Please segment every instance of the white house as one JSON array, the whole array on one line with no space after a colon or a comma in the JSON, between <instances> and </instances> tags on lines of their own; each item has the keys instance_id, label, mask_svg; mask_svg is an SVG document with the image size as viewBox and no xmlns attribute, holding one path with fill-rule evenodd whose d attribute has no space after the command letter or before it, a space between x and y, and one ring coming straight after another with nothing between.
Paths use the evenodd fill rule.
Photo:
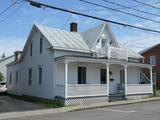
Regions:
<instances>
[{"instance_id":1,"label":"white house","mask_svg":"<svg viewBox=\"0 0 160 120\"><path fill-rule=\"evenodd\" d=\"M62 30L38 25L34 25L30 33L22 53L20 57L16 60L8 65L7 75L8 85L8 89L9 93L20 95L26 95L39 97L49 99L57 99L63 102L67 105L84 104L88 104L94 102L104 102L108 100L115 95L123 95L127 99L132 99L146 97L153 93L152 82L152 66L148 64L142 64L143 57L137 53L134 52L120 45L115 38L108 24L104 23L97 26L81 33L77 32L77 23L71 23L71 31L69 32ZM150 72L151 75L148 83L141 70L141 68L147 68Z\"/></svg>"},{"instance_id":2,"label":"white house","mask_svg":"<svg viewBox=\"0 0 160 120\"><path fill-rule=\"evenodd\" d=\"M7 69L6 65L14 61L14 55L12 55L7 57L1 58L0 59L0 72L3 74L4 78L3 82L6 82L7 73Z\"/></svg>"}]
</instances>

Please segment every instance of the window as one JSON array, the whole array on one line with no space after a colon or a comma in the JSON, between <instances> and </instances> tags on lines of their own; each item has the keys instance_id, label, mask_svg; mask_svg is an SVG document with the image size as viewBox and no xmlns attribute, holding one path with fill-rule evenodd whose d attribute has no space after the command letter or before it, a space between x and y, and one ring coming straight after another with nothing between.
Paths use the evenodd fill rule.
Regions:
<instances>
[{"instance_id":1,"label":"window","mask_svg":"<svg viewBox=\"0 0 160 120\"><path fill-rule=\"evenodd\" d=\"M78 84L86 84L86 67L78 67Z\"/></svg>"},{"instance_id":2,"label":"window","mask_svg":"<svg viewBox=\"0 0 160 120\"><path fill-rule=\"evenodd\" d=\"M39 69L39 84L42 84L42 67L37 68Z\"/></svg>"},{"instance_id":3,"label":"window","mask_svg":"<svg viewBox=\"0 0 160 120\"><path fill-rule=\"evenodd\" d=\"M18 83L18 71L16 71L16 83Z\"/></svg>"},{"instance_id":4,"label":"window","mask_svg":"<svg viewBox=\"0 0 160 120\"><path fill-rule=\"evenodd\" d=\"M100 78L101 82L100 80L101 84L106 84L107 83L106 80L106 69L100 69Z\"/></svg>"},{"instance_id":5,"label":"window","mask_svg":"<svg viewBox=\"0 0 160 120\"><path fill-rule=\"evenodd\" d=\"M120 70L120 83L123 83L121 84L125 83L125 78L124 74L125 76L124 70Z\"/></svg>"},{"instance_id":6,"label":"window","mask_svg":"<svg viewBox=\"0 0 160 120\"><path fill-rule=\"evenodd\" d=\"M32 83L32 68L30 68L29 71L29 79L28 84L31 85Z\"/></svg>"},{"instance_id":7,"label":"window","mask_svg":"<svg viewBox=\"0 0 160 120\"><path fill-rule=\"evenodd\" d=\"M43 39L41 37L40 39L40 55L42 53L43 43Z\"/></svg>"},{"instance_id":8,"label":"window","mask_svg":"<svg viewBox=\"0 0 160 120\"><path fill-rule=\"evenodd\" d=\"M30 45L30 56L32 56L32 42Z\"/></svg>"},{"instance_id":9,"label":"window","mask_svg":"<svg viewBox=\"0 0 160 120\"><path fill-rule=\"evenodd\" d=\"M102 39L101 43L101 47L106 47L106 40L104 39Z\"/></svg>"},{"instance_id":10,"label":"window","mask_svg":"<svg viewBox=\"0 0 160 120\"><path fill-rule=\"evenodd\" d=\"M156 57L157 56L153 55L151 56L150 57L150 64L152 65L156 65Z\"/></svg>"},{"instance_id":11,"label":"window","mask_svg":"<svg viewBox=\"0 0 160 120\"><path fill-rule=\"evenodd\" d=\"M12 79L12 73L10 73L10 78L9 82L11 85Z\"/></svg>"},{"instance_id":12,"label":"window","mask_svg":"<svg viewBox=\"0 0 160 120\"><path fill-rule=\"evenodd\" d=\"M156 84L157 78L157 74L156 73L152 73L153 83L154 84Z\"/></svg>"}]
</instances>

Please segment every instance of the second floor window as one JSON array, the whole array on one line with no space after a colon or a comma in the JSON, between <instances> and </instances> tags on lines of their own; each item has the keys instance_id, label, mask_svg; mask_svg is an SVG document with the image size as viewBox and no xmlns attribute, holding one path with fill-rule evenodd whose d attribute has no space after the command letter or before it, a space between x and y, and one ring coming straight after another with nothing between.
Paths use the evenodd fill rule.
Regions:
<instances>
[{"instance_id":1,"label":"second floor window","mask_svg":"<svg viewBox=\"0 0 160 120\"><path fill-rule=\"evenodd\" d=\"M18 71L16 71L16 83L18 83Z\"/></svg>"},{"instance_id":2,"label":"second floor window","mask_svg":"<svg viewBox=\"0 0 160 120\"><path fill-rule=\"evenodd\" d=\"M106 40L104 39L102 39L101 43L101 47L106 47Z\"/></svg>"},{"instance_id":3,"label":"second floor window","mask_svg":"<svg viewBox=\"0 0 160 120\"><path fill-rule=\"evenodd\" d=\"M150 64L152 65L156 65L156 57L157 56L153 55L151 56L150 57Z\"/></svg>"},{"instance_id":4,"label":"second floor window","mask_svg":"<svg viewBox=\"0 0 160 120\"><path fill-rule=\"evenodd\" d=\"M44 39L40 38L40 55L42 53L43 45L43 40Z\"/></svg>"},{"instance_id":5,"label":"second floor window","mask_svg":"<svg viewBox=\"0 0 160 120\"><path fill-rule=\"evenodd\" d=\"M32 42L30 45L30 56L32 56Z\"/></svg>"}]
</instances>

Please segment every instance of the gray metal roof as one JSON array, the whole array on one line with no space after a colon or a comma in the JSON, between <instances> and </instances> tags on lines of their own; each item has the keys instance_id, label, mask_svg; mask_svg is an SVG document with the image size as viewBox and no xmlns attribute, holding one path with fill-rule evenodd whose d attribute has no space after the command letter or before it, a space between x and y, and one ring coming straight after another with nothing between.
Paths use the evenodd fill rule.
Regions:
<instances>
[{"instance_id":1,"label":"gray metal roof","mask_svg":"<svg viewBox=\"0 0 160 120\"><path fill-rule=\"evenodd\" d=\"M90 29L81 33L82 36L86 42L89 47L92 48L97 40L100 34L105 26L104 22L103 24L101 24L98 26Z\"/></svg>"},{"instance_id":2,"label":"gray metal roof","mask_svg":"<svg viewBox=\"0 0 160 120\"><path fill-rule=\"evenodd\" d=\"M35 25L41 32L51 44L54 47L65 49L71 49L75 50L88 51L93 50L94 45L101 34L106 26L107 25L108 25L107 23L103 23L96 27L90 29L86 31L81 33L75 32L68 32L64 30L57 29L45 26L39 25ZM132 58L141 58L143 57L139 54L119 44L118 43L116 39L115 39L113 35L111 35L112 37L112 42L113 40L116 44L117 42L117 47L124 48L128 50L128 56ZM109 30L110 34L112 34L111 30Z\"/></svg>"},{"instance_id":3,"label":"gray metal roof","mask_svg":"<svg viewBox=\"0 0 160 120\"><path fill-rule=\"evenodd\" d=\"M77 32L69 32L62 30L49 27L38 25L35 26L38 27L38 28L47 39L53 46L54 47L64 48L69 49L73 49L86 50L90 50L90 49L85 42L81 35Z\"/></svg>"}]
</instances>

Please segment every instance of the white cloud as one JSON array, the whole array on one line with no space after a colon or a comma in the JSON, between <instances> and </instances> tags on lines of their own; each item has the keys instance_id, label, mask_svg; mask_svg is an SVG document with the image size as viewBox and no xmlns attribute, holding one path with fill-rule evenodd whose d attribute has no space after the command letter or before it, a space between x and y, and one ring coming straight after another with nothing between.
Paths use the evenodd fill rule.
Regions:
<instances>
[{"instance_id":1,"label":"white cloud","mask_svg":"<svg viewBox=\"0 0 160 120\"><path fill-rule=\"evenodd\" d=\"M4 52L6 56L12 55L14 52L18 50L19 51L23 49L25 43L25 39L21 38L14 38L2 37L4 38L0 38L0 57Z\"/></svg>"},{"instance_id":2,"label":"white cloud","mask_svg":"<svg viewBox=\"0 0 160 120\"><path fill-rule=\"evenodd\" d=\"M156 44L160 43L160 36L153 34L148 34L150 35L135 36L123 38L120 39L122 40L120 40L122 44L131 49L137 52L141 51L142 50L152 46Z\"/></svg>"}]
</instances>

